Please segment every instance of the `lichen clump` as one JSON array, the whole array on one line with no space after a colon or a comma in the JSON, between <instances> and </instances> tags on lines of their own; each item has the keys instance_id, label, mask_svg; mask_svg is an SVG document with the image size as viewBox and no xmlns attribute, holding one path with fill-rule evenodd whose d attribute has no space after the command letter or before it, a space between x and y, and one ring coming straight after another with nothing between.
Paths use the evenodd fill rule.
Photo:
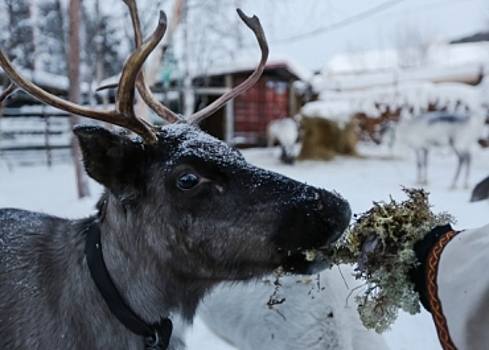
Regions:
<instances>
[{"instance_id":1,"label":"lichen clump","mask_svg":"<svg viewBox=\"0 0 489 350\"><path fill-rule=\"evenodd\" d=\"M418 263L413 249L416 242L421 239L436 226L455 222L453 217L447 213L433 214L428 201L428 193L421 189L412 189L402 188L409 198L405 201L397 202L391 198L389 203L374 202L373 207L364 213L355 217L355 221L337 244L335 251L335 263L356 264L356 278L365 281L365 291L355 297L360 317L366 327L381 333L388 329L396 318L399 308L413 315L420 311L420 305L419 296L409 278L409 269Z\"/></svg>"}]
</instances>

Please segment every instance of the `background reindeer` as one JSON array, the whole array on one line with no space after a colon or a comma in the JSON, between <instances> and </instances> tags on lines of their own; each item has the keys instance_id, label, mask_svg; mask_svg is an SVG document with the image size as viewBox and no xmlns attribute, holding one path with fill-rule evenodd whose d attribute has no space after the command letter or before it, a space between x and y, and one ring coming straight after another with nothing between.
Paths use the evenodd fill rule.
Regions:
<instances>
[{"instance_id":1,"label":"background reindeer","mask_svg":"<svg viewBox=\"0 0 489 350\"><path fill-rule=\"evenodd\" d=\"M470 202L475 202L484 200L489 198L489 176L479 182L473 189L471 195Z\"/></svg>"},{"instance_id":2,"label":"background reindeer","mask_svg":"<svg viewBox=\"0 0 489 350\"><path fill-rule=\"evenodd\" d=\"M290 118L284 118L270 121L267 127L267 135L268 147L272 147L277 141L280 145L281 149L281 153L280 160L286 164L293 164L295 159L296 154L295 149L295 145L298 139L299 135L298 124L294 119Z\"/></svg>"},{"instance_id":3,"label":"background reindeer","mask_svg":"<svg viewBox=\"0 0 489 350\"><path fill-rule=\"evenodd\" d=\"M394 131L395 135L395 142L406 145L414 150L416 154L417 178L417 182L421 184L428 184L428 154L430 149L435 146L451 147L457 156L458 162L451 188L455 188L461 171L465 167L464 187L468 189L471 160L471 149L475 146L482 133L485 120L479 113L466 114L443 112L429 112L417 116L407 121L401 121Z\"/></svg>"},{"instance_id":4,"label":"background reindeer","mask_svg":"<svg viewBox=\"0 0 489 350\"><path fill-rule=\"evenodd\" d=\"M151 349L182 349L182 325L191 322L199 301L209 288L222 280L245 280L268 273L278 267L297 273L311 273L329 265L328 254L331 245L348 225L351 213L348 203L336 194L306 185L277 174L250 166L238 151L201 131L196 124L253 84L263 71L268 53L265 37L257 17L249 18L238 12L243 21L254 31L262 51L260 64L248 79L207 107L185 120L162 105L151 96L140 67L165 33L166 19L162 14L157 28L147 41L142 43L135 2L124 0L130 9L136 34L136 49L125 64L118 86L115 110L101 111L74 104L51 95L26 80L0 50L0 64L16 86L44 102L66 111L125 127L140 136L132 139L96 126L77 126L74 131L79 140L87 173L106 188L97 205L98 215L74 221L18 209L0 209L0 349ZM159 129L139 119L133 109L135 86L148 106L169 123ZM312 261L305 259L305 250L318 250L317 258Z\"/></svg>"}]
</instances>

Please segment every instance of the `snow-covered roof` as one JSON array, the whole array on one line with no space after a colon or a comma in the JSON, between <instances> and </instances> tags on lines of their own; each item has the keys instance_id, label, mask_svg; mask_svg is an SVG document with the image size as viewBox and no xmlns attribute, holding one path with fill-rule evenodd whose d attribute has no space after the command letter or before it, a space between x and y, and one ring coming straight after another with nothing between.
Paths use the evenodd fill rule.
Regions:
<instances>
[{"instance_id":1,"label":"snow-covered roof","mask_svg":"<svg viewBox=\"0 0 489 350\"><path fill-rule=\"evenodd\" d=\"M394 85L377 86L362 90L354 90L340 91L324 90L319 95L319 100L308 103L302 108L301 113L307 116L315 116L342 121L356 113L364 113L371 117L378 117L389 108L390 112L400 111L400 118L413 116L424 112L433 107L450 111L464 112L468 111L482 115L487 108L484 104L489 94L489 79L485 78L479 86L473 86L466 84L453 82L437 83L426 81L404 81Z\"/></svg>"},{"instance_id":2,"label":"snow-covered roof","mask_svg":"<svg viewBox=\"0 0 489 350\"><path fill-rule=\"evenodd\" d=\"M369 51L353 54L342 54L334 56L321 71L321 73L313 78L312 84L315 91L332 90L350 90L363 89L375 86L396 84L403 81L409 81L424 80L434 82L476 82L484 66L487 74L489 62L489 42L478 42L447 45L433 45L428 48L422 64L411 68L400 68L400 54L397 50Z\"/></svg>"},{"instance_id":3,"label":"snow-covered roof","mask_svg":"<svg viewBox=\"0 0 489 350\"><path fill-rule=\"evenodd\" d=\"M20 107L15 108L9 107L6 108L4 114L8 114L13 115L17 114L20 115L39 114L56 115L65 115L65 112L55 107L48 105L40 104L42 105L24 105Z\"/></svg>"},{"instance_id":4,"label":"snow-covered roof","mask_svg":"<svg viewBox=\"0 0 489 350\"><path fill-rule=\"evenodd\" d=\"M353 74L358 74L368 72L375 72L390 70L397 70L401 65L402 58L399 50L391 49L385 50L373 50L354 53L343 53L335 55L323 68L319 74L326 76ZM423 57L424 65L453 66L469 63L486 64L489 62L489 42L475 42L477 43L443 44L435 44L428 47L424 59Z\"/></svg>"},{"instance_id":5,"label":"snow-covered roof","mask_svg":"<svg viewBox=\"0 0 489 350\"><path fill-rule=\"evenodd\" d=\"M111 76L101 81L99 86L97 86L97 88L105 86L113 85L118 84L121 76L120 72L119 74ZM97 93L104 93L105 90L106 92L106 89L104 89Z\"/></svg>"},{"instance_id":6,"label":"snow-covered roof","mask_svg":"<svg viewBox=\"0 0 489 350\"><path fill-rule=\"evenodd\" d=\"M335 100L325 100L313 101L308 103L303 106L300 112L302 116L309 117L318 117L337 121L342 126L351 120L351 117L354 113L351 102L346 99L339 99Z\"/></svg>"},{"instance_id":7,"label":"snow-covered roof","mask_svg":"<svg viewBox=\"0 0 489 350\"><path fill-rule=\"evenodd\" d=\"M21 74L28 80L40 87L47 89L53 90L68 91L69 81L67 77L50 73L45 71L38 70L18 69ZM81 83L81 91L85 92L89 91L89 84L85 83ZM5 76L4 70L0 67L0 75Z\"/></svg>"},{"instance_id":8,"label":"snow-covered roof","mask_svg":"<svg viewBox=\"0 0 489 350\"><path fill-rule=\"evenodd\" d=\"M267 60L266 69L278 67L283 67L302 81L308 81L313 77L313 72L309 70L297 62L292 59L284 57L272 57ZM242 72L253 71L256 67L258 63L257 59L242 60L232 63L212 67L206 71L206 76L220 75L237 72Z\"/></svg>"},{"instance_id":9,"label":"snow-covered roof","mask_svg":"<svg viewBox=\"0 0 489 350\"><path fill-rule=\"evenodd\" d=\"M329 77L325 77L321 75L315 76L311 82L315 91L332 90L342 91L351 90L360 90L376 86L396 85L400 82L425 80L437 83L440 82L456 82L477 81L481 72L481 65L468 63L449 66L440 66L434 65L402 70L398 69L380 72L367 72L363 74Z\"/></svg>"}]
</instances>

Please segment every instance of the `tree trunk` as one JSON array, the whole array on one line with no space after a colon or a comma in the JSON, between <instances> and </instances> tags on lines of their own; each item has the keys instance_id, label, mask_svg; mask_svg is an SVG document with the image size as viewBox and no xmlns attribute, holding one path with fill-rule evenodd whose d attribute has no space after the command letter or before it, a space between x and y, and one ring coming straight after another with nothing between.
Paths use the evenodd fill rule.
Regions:
<instances>
[{"instance_id":1,"label":"tree trunk","mask_svg":"<svg viewBox=\"0 0 489 350\"><path fill-rule=\"evenodd\" d=\"M79 104L81 99L80 84L80 10L80 0L70 0L69 7L69 44L68 63L69 93L69 99L71 102ZM79 199L90 196L88 184L88 178L85 173L81 161L81 151L76 137L72 137L72 149L76 174L78 194ZM72 127L80 122L80 117L76 115L71 115L71 123Z\"/></svg>"}]
</instances>

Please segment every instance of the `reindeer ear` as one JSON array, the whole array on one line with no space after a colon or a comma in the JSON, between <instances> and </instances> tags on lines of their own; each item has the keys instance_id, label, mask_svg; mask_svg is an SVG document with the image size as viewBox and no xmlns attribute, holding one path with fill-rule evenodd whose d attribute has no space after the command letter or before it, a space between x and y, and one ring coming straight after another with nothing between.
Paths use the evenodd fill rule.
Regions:
<instances>
[{"instance_id":1,"label":"reindeer ear","mask_svg":"<svg viewBox=\"0 0 489 350\"><path fill-rule=\"evenodd\" d=\"M132 187L138 182L143 171L142 167L144 154L141 144L133 142L129 137L113 133L108 130L101 127L84 125L86 126L75 126L74 132L78 138L83 157L84 166L90 177L105 186L115 194L122 188Z\"/></svg>"}]
</instances>

